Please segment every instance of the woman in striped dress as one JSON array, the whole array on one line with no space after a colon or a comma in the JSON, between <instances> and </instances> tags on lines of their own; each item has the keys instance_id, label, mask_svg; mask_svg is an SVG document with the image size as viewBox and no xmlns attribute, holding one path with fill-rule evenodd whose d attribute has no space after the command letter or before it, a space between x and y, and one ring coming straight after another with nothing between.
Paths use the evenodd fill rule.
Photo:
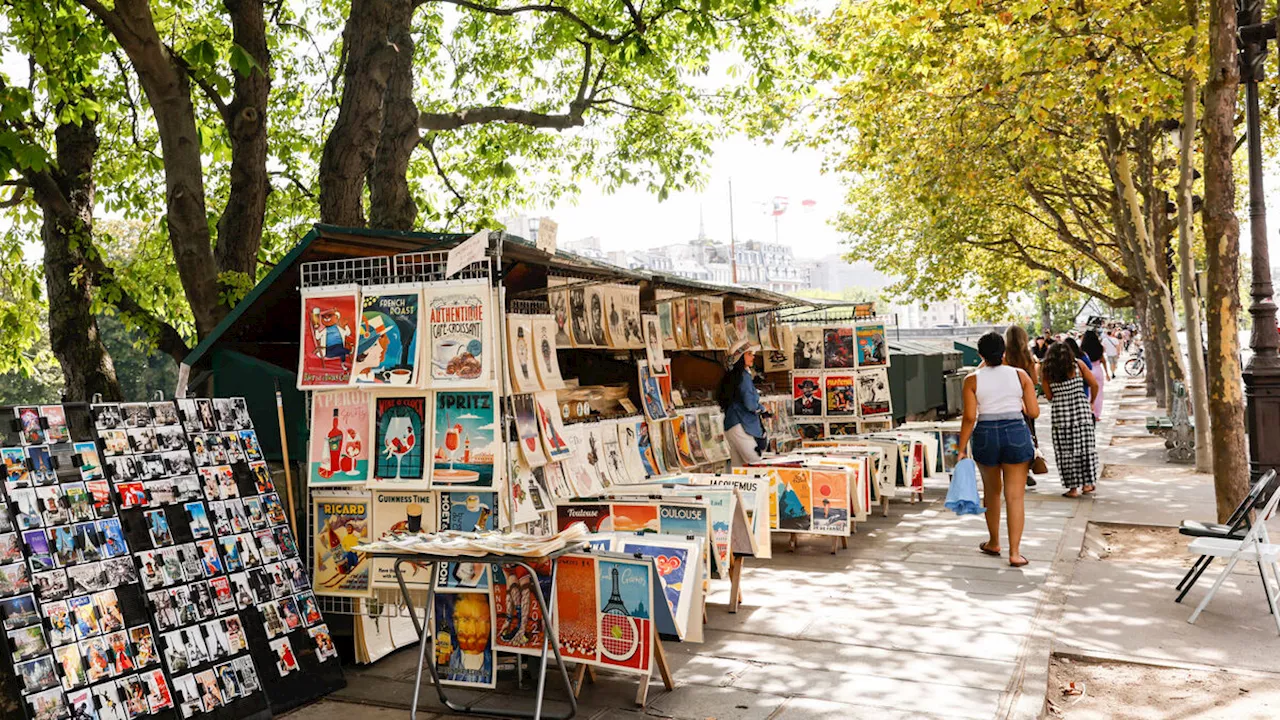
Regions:
<instances>
[{"instance_id":1,"label":"woman in striped dress","mask_svg":"<svg viewBox=\"0 0 1280 720\"><path fill-rule=\"evenodd\" d=\"M1052 436L1056 464L1063 484L1067 489L1065 497L1075 498L1094 491L1099 469L1095 440L1095 421L1089 399L1085 392L1086 385L1095 395L1098 391L1097 382L1082 361L1077 359L1067 343L1054 343L1049 349L1042 367L1044 393L1051 404Z\"/></svg>"}]
</instances>

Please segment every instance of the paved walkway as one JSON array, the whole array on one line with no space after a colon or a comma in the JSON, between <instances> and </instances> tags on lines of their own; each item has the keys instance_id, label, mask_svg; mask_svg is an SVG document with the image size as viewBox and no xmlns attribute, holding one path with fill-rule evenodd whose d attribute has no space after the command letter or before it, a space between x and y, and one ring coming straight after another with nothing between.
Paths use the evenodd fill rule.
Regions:
<instances>
[{"instance_id":1,"label":"paved walkway","mask_svg":"<svg viewBox=\"0 0 1280 720\"><path fill-rule=\"evenodd\" d=\"M891 503L889 515L861 523L847 550L833 556L823 538L804 539L794 554L779 537L772 561L749 562L743 577L744 605L735 616L724 611L727 588L713 582L705 644L666 645L678 687L667 693L655 679L645 711L634 708L635 681L601 672L599 682L582 689L580 718L792 719L851 718L1032 718L1042 713L1051 651L1156 661L1207 657L1225 663L1245 648L1253 657L1240 658L1240 667L1273 666L1280 648L1261 601L1256 574L1239 573L1240 589L1225 589L1195 627L1184 622L1192 608L1173 604L1169 592L1181 571L1176 565L1153 568L1080 559L1089 519L1174 525L1182 517L1212 515L1212 489L1204 476L1163 468L1163 448L1130 420L1151 413L1118 383L1111 385L1099 441L1107 464L1148 464L1147 475L1100 483L1098 499L1066 500L1055 477L1044 478L1027 496L1027 529L1022 550L1032 564L1020 570L976 550L986 535L982 517L957 517L942 507L946 479L927 482L925 504ZM297 720L324 720L349 716L352 701L402 709L366 716L377 719L408 716L416 655L405 650L368 668L349 668L350 686L327 701L295 713ZM518 690L505 681L495 693L458 693L485 705ZM448 718L434 697L422 702L423 718ZM1052 463L1046 410L1039 434ZM1188 648L1207 645L1214 650L1196 653Z\"/></svg>"}]
</instances>

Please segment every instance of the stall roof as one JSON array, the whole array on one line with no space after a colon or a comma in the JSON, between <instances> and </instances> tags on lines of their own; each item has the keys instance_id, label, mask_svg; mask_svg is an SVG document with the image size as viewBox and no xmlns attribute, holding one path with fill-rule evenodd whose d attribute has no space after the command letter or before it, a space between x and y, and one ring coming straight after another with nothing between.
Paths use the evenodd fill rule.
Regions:
<instances>
[{"instance_id":1,"label":"stall roof","mask_svg":"<svg viewBox=\"0 0 1280 720\"><path fill-rule=\"evenodd\" d=\"M194 367L216 345L268 360L283 367L292 367L297 361L297 326L301 311L299 295L301 263L356 257L369 257L428 250L446 250L468 238L469 234L394 231L316 224L233 309L223 321L186 356L184 364ZM749 301L788 306L797 304L799 299L763 289L739 285L719 285L624 268L563 250L549 256L529 241L503 232L502 260L544 267L551 273L620 282L648 282L657 287L677 290L689 294L732 294Z\"/></svg>"}]
</instances>

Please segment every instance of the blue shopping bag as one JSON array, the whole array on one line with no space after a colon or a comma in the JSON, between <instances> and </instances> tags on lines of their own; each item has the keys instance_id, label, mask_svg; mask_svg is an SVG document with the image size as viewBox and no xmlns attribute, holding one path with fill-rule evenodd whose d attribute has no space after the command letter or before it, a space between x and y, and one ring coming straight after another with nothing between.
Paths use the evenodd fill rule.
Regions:
<instances>
[{"instance_id":1,"label":"blue shopping bag","mask_svg":"<svg viewBox=\"0 0 1280 720\"><path fill-rule=\"evenodd\" d=\"M953 470L949 490L944 506L959 515L982 514L985 510L980 501L977 488L977 465L972 459L966 458L957 463Z\"/></svg>"}]
</instances>

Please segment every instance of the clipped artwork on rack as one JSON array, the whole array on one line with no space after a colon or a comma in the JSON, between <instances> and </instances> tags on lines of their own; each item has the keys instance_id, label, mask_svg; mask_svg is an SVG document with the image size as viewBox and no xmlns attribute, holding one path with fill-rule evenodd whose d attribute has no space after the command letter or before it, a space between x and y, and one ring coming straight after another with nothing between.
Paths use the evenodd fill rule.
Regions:
<instances>
[{"instance_id":1,"label":"clipped artwork on rack","mask_svg":"<svg viewBox=\"0 0 1280 720\"><path fill-rule=\"evenodd\" d=\"M509 314L507 318L507 332L508 352L513 393L532 393L541 389L535 365L536 350L534 340L533 317L528 315Z\"/></svg>"},{"instance_id":2,"label":"clipped artwork on rack","mask_svg":"<svg viewBox=\"0 0 1280 720\"><path fill-rule=\"evenodd\" d=\"M830 417L856 417L858 413L858 405L855 379L856 375L851 371L831 371L824 374L825 403L826 415Z\"/></svg>"},{"instance_id":3,"label":"clipped artwork on rack","mask_svg":"<svg viewBox=\"0 0 1280 720\"><path fill-rule=\"evenodd\" d=\"M791 345L793 357L793 365L795 370L818 369L823 368L823 356L825 347L822 329L817 327L795 327L793 333L793 341Z\"/></svg>"},{"instance_id":4,"label":"clipped artwork on rack","mask_svg":"<svg viewBox=\"0 0 1280 720\"><path fill-rule=\"evenodd\" d=\"M331 288L305 289L301 291L302 309L299 365L297 387L301 390L330 388L350 384L355 360L359 319L359 289L353 286L349 288Z\"/></svg>"},{"instance_id":5,"label":"clipped artwork on rack","mask_svg":"<svg viewBox=\"0 0 1280 720\"><path fill-rule=\"evenodd\" d=\"M813 417L821 417L824 410L822 376L820 372L814 371L797 371L792 373L792 384L793 412L794 416Z\"/></svg>"},{"instance_id":6,"label":"clipped artwork on rack","mask_svg":"<svg viewBox=\"0 0 1280 720\"><path fill-rule=\"evenodd\" d=\"M364 597L370 594L371 563L364 554L354 550L356 546L370 539L371 506L368 497L331 495L317 493L312 495L312 559L314 591L317 595L348 597Z\"/></svg>"},{"instance_id":7,"label":"clipped artwork on rack","mask_svg":"<svg viewBox=\"0 0 1280 720\"><path fill-rule=\"evenodd\" d=\"M888 415L892 412L891 396L887 368L876 368L875 369L859 371L857 377L857 393L860 415L865 418Z\"/></svg>"},{"instance_id":8,"label":"clipped artwork on rack","mask_svg":"<svg viewBox=\"0 0 1280 720\"><path fill-rule=\"evenodd\" d=\"M495 481L495 464L500 458L500 444L497 438L495 394L491 391L437 391L435 395L434 438L432 450L431 488L436 489L453 489L461 487L469 489L492 488Z\"/></svg>"},{"instance_id":9,"label":"clipped artwork on rack","mask_svg":"<svg viewBox=\"0 0 1280 720\"><path fill-rule=\"evenodd\" d=\"M890 363L890 355L885 335L885 326L879 322L875 324L861 324L856 327L857 363L859 368L880 367L887 367Z\"/></svg>"},{"instance_id":10,"label":"clipped artwork on rack","mask_svg":"<svg viewBox=\"0 0 1280 720\"><path fill-rule=\"evenodd\" d=\"M561 418L559 405L555 391L545 391L532 394L543 449L549 462L559 462L571 457L575 451L566 436L565 427Z\"/></svg>"},{"instance_id":11,"label":"clipped artwork on rack","mask_svg":"<svg viewBox=\"0 0 1280 720\"><path fill-rule=\"evenodd\" d=\"M353 378L356 385L416 386L418 382L418 336L421 293L420 288L381 288L361 296L363 311L357 337Z\"/></svg>"},{"instance_id":12,"label":"clipped artwork on rack","mask_svg":"<svg viewBox=\"0 0 1280 720\"><path fill-rule=\"evenodd\" d=\"M491 290L487 280L450 282L425 287L423 292L428 331L426 386L437 388L485 387L490 385L493 371L490 345L493 332L489 301Z\"/></svg>"},{"instance_id":13,"label":"clipped artwork on rack","mask_svg":"<svg viewBox=\"0 0 1280 720\"><path fill-rule=\"evenodd\" d=\"M363 484L370 476L369 449L371 421L369 395L356 390L336 390L313 393L311 428L308 456L308 484L313 487Z\"/></svg>"},{"instance_id":14,"label":"clipped artwork on rack","mask_svg":"<svg viewBox=\"0 0 1280 720\"><path fill-rule=\"evenodd\" d=\"M382 537L385 533L406 534L434 531L437 514L436 505L437 493L395 489L375 489L372 493L373 504L370 536L374 538ZM380 559L372 562L372 588L398 588L394 570L394 560ZM427 588L431 575L426 566L412 563L403 563L402 572L406 585L412 588Z\"/></svg>"},{"instance_id":15,"label":"clipped artwork on rack","mask_svg":"<svg viewBox=\"0 0 1280 720\"><path fill-rule=\"evenodd\" d=\"M854 347L854 330L849 327L829 327L823 329L824 345L824 367L831 369L843 369L856 367L856 357Z\"/></svg>"},{"instance_id":16,"label":"clipped artwork on rack","mask_svg":"<svg viewBox=\"0 0 1280 720\"><path fill-rule=\"evenodd\" d=\"M549 315L533 316L532 327L534 342L533 363L540 387L549 390L556 390L564 387L558 360L557 348L560 347L558 340L556 318Z\"/></svg>"},{"instance_id":17,"label":"clipped artwork on rack","mask_svg":"<svg viewBox=\"0 0 1280 720\"><path fill-rule=\"evenodd\" d=\"M651 373L649 363L645 361L637 361L637 367L640 393L645 416L651 420L661 420L668 417L664 404L660 380Z\"/></svg>"},{"instance_id":18,"label":"clipped artwork on rack","mask_svg":"<svg viewBox=\"0 0 1280 720\"><path fill-rule=\"evenodd\" d=\"M429 436L426 394L411 396L375 396L374 401L374 442L372 450L375 454L374 471L370 484L405 489L426 489L428 485L425 463L426 441Z\"/></svg>"}]
</instances>

